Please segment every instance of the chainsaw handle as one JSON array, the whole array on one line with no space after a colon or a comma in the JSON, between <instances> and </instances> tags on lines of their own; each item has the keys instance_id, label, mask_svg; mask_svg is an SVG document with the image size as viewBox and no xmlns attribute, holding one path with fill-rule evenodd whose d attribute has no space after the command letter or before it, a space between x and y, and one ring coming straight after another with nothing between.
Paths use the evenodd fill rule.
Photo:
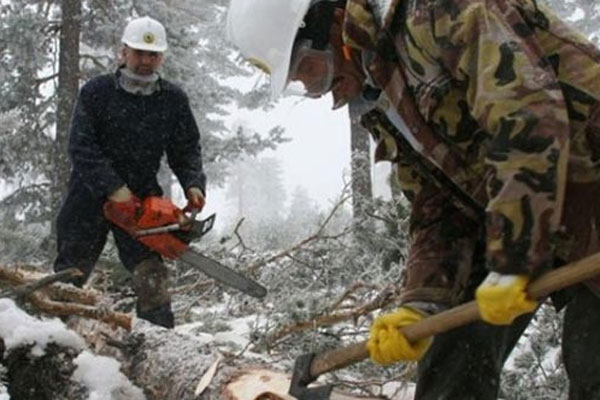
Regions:
<instances>
[{"instance_id":1,"label":"chainsaw handle","mask_svg":"<svg viewBox=\"0 0 600 400\"><path fill-rule=\"evenodd\" d=\"M595 277L600 275L600 252L548 272L529 284L527 291L529 298L538 299L545 297L554 292ZM413 342L480 320L477 304L475 300L428 317L418 322L402 328L402 332L409 342ZM340 369L369 358L369 354L366 345L366 340L333 350L315 356L310 366L310 376L316 378L324 373Z\"/></svg>"},{"instance_id":2,"label":"chainsaw handle","mask_svg":"<svg viewBox=\"0 0 600 400\"><path fill-rule=\"evenodd\" d=\"M195 208L193 208L188 219L193 222L195 219L196 221L196 216L198 215L199 211L199 209Z\"/></svg>"},{"instance_id":3,"label":"chainsaw handle","mask_svg":"<svg viewBox=\"0 0 600 400\"><path fill-rule=\"evenodd\" d=\"M190 212L190 216L186 215L187 210L183 209L182 214L185 218L185 223L177 223L151 228L141 229L134 233L136 237L138 237L178 231L182 230L186 231L186 226L189 230L189 225L194 222L199 211L198 209L194 209Z\"/></svg>"}]
</instances>

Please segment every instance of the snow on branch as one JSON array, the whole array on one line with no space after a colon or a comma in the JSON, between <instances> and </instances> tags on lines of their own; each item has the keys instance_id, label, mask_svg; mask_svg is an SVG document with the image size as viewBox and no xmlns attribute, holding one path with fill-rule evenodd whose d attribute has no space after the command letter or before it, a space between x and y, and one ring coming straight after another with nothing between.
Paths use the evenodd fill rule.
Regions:
<instances>
[{"instance_id":1,"label":"snow on branch","mask_svg":"<svg viewBox=\"0 0 600 400\"><path fill-rule=\"evenodd\" d=\"M339 209L343 206L345 202L351 198L351 195L347 195L340 198L332 208L329 214L319 226L315 232L291 247L280 252L264 260L258 262L248 267L247 272L251 274L255 273L257 269L261 267L277 260L283 257L289 256L296 251L302 248L308 244L316 240L331 239L336 239L349 233L352 229L345 229L341 232L335 235L325 235L324 233L327 226Z\"/></svg>"},{"instance_id":2,"label":"snow on branch","mask_svg":"<svg viewBox=\"0 0 600 400\"><path fill-rule=\"evenodd\" d=\"M131 315L112 311L105 306L103 296L99 293L90 289L82 289L69 285L61 284L57 282L73 275L73 271L49 275L42 274L24 266L0 266L0 280L11 287L8 291L2 292L3 296L11 295L29 302L37 309L52 315L60 316L75 315L100 320L112 325L121 327L127 330L131 330Z\"/></svg>"},{"instance_id":3,"label":"snow on branch","mask_svg":"<svg viewBox=\"0 0 600 400\"><path fill-rule=\"evenodd\" d=\"M336 313L328 313L312 319L300 321L283 327L274 333L268 336L267 341L268 344L273 344L289 334L300 332L321 327L330 326L340 322L351 320L355 321L359 318L392 303L397 299L398 295L395 291L393 285L381 291L374 299L369 302L358 307ZM361 283L357 283L337 300L333 304L330 310L336 309L351 293L366 286Z\"/></svg>"}]
</instances>

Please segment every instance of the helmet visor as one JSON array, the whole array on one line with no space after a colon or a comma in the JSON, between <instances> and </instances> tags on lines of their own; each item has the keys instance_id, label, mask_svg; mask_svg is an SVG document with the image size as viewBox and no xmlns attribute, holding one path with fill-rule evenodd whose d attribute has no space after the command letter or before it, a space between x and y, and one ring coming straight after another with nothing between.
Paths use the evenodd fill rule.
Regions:
<instances>
[{"instance_id":1,"label":"helmet visor","mask_svg":"<svg viewBox=\"0 0 600 400\"><path fill-rule=\"evenodd\" d=\"M312 40L301 40L295 46L292 54L288 79L288 84L287 93L304 95L304 96L316 98L321 96L329 91L333 80L334 70L333 54L330 46L323 50L319 50L312 48Z\"/></svg>"}]
</instances>

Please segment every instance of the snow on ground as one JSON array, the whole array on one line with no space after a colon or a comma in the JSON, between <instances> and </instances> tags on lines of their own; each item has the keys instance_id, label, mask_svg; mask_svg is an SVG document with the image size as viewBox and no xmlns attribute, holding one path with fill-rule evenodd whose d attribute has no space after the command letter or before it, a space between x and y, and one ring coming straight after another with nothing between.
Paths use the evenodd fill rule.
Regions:
<instances>
[{"instance_id":1,"label":"snow on ground","mask_svg":"<svg viewBox=\"0 0 600 400\"><path fill-rule=\"evenodd\" d=\"M250 341L251 328L260 322L263 322L258 315L249 315L236 318L226 317L227 314L225 301L220 305L208 308L197 307L191 310L200 320L196 322L188 323L174 327L177 333L190 336L204 344L209 343L219 347L228 347L235 346L238 350L245 349L249 345ZM392 400L411 400L414 396L414 384L409 384L401 382L388 382L383 387L381 394L387 396ZM273 361L269 356L256 353L246 350L245 355L260 359L268 363ZM219 325L216 332L211 333L207 333L207 328L211 328L211 325Z\"/></svg>"},{"instance_id":2,"label":"snow on ground","mask_svg":"<svg viewBox=\"0 0 600 400\"><path fill-rule=\"evenodd\" d=\"M82 384L90 391L89 400L112 400L116 398L131 400L143 400L145 397L142 390L131 384L127 377L120 372L120 363L114 359L102 356L97 356L87 351L82 351L74 361L77 367L73 374L73 380Z\"/></svg>"},{"instance_id":3,"label":"snow on ground","mask_svg":"<svg viewBox=\"0 0 600 400\"><path fill-rule=\"evenodd\" d=\"M386 396L390 396L390 399L395 400L412 400L414 397L414 393L415 387L412 383L407 385L406 383L391 382L384 384L382 394Z\"/></svg>"},{"instance_id":4,"label":"snow on ground","mask_svg":"<svg viewBox=\"0 0 600 400\"><path fill-rule=\"evenodd\" d=\"M81 350L85 348L85 341L75 333L66 329L65 325L58 319L41 320L29 315L17 307L13 301L3 297L0 301L0 337L3 338L7 351L22 345L33 344L34 346L31 351L32 355L37 356L42 356L48 343L53 342L63 346Z\"/></svg>"},{"instance_id":5,"label":"snow on ground","mask_svg":"<svg viewBox=\"0 0 600 400\"><path fill-rule=\"evenodd\" d=\"M249 336L251 331L251 327L257 323L257 315L248 315L237 318L232 318L227 315L226 305L229 297L225 294L225 300L220 304L208 308L200 307L194 308L190 311L198 317L198 321L176 326L175 328L176 332L194 337L197 340L203 343L224 344L233 344L241 348L245 348L250 342Z\"/></svg>"},{"instance_id":6,"label":"snow on ground","mask_svg":"<svg viewBox=\"0 0 600 400\"><path fill-rule=\"evenodd\" d=\"M191 310L196 314L202 316L200 321L179 325L174 328L176 332L193 338L202 344L206 344L210 343L219 347L224 347L231 351L238 351L245 350L244 355L267 362L272 361L266 355L247 350L250 343L250 335L253 327L257 324L260 317L256 315L248 315L236 318L224 317L226 314L223 305L208 308L196 308Z\"/></svg>"}]
</instances>

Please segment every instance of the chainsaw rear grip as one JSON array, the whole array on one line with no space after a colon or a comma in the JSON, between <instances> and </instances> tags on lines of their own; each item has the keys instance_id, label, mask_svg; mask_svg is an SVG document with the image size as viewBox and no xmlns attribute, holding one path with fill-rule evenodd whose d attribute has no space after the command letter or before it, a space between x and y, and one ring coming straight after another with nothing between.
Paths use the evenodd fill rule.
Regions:
<instances>
[{"instance_id":1,"label":"chainsaw rear grip","mask_svg":"<svg viewBox=\"0 0 600 400\"><path fill-rule=\"evenodd\" d=\"M131 235L136 237L136 232L141 229L156 227L178 222L181 215L182 211L178 208L168 199L160 197L148 197L142 202L134 195L130 201L124 202L107 201L103 207L104 214L107 219ZM137 239L151 249L157 252L163 256L172 259L176 259L187 249L188 245L171 234L165 233L137 237Z\"/></svg>"},{"instance_id":2,"label":"chainsaw rear grip","mask_svg":"<svg viewBox=\"0 0 600 400\"><path fill-rule=\"evenodd\" d=\"M134 234L138 227L137 225L137 221L142 212L142 207L140 199L136 196L132 196L128 201L120 202L110 200L104 203L103 208L104 216L113 223L130 234Z\"/></svg>"}]
</instances>

